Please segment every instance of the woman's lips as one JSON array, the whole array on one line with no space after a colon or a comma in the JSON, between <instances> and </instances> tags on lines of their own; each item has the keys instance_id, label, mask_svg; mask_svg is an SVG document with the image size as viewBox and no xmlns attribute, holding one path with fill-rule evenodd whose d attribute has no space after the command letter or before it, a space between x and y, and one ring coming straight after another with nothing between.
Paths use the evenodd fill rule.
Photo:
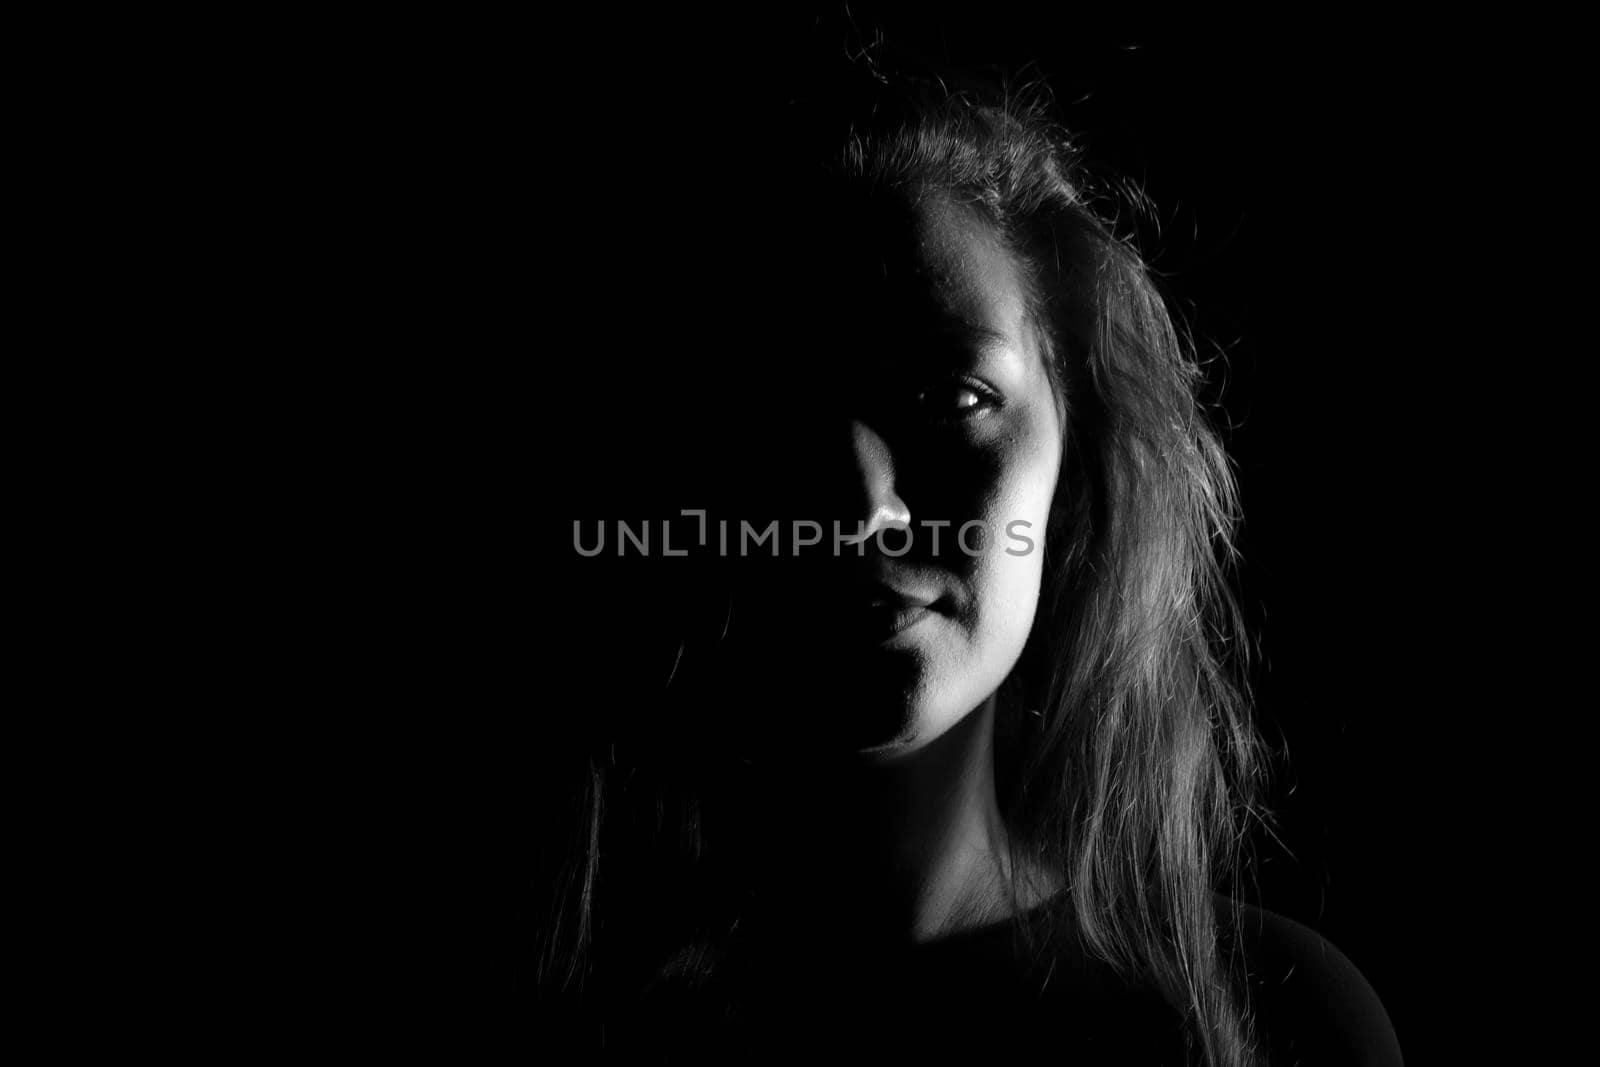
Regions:
<instances>
[{"instance_id":1,"label":"woman's lips","mask_svg":"<svg viewBox=\"0 0 1600 1067\"><path fill-rule=\"evenodd\" d=\"M865 639L879 643L885 642L908 630L933 614L938 601L937 597L902 592L889 587L877 587L871 591L861 619L860 634Z\"/></svg>"},{"instance_id":2,"label":"woman's lips","mask_svg":"<svg viewBox=\"0 0 1600 1067\"><path fill-rule=\"evenodd\" d=\"M869 610L869 633L872 638L879 641L885 641L907 630L932 614L932 608L925 605L891 606L875 606Z\"/></svg>"}]
</instances>

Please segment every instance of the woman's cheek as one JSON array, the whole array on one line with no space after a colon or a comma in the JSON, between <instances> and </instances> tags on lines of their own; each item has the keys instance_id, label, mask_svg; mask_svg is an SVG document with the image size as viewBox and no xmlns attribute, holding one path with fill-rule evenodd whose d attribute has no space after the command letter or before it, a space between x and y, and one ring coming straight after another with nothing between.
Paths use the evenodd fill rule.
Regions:
<instances>
[{"instance_id":1,"label":"woman's cheek","mask_svg":"<svg viewBox=\"0 0 1600 1067\"><path fill-rule=\"evenodd\" d=\"M986 665L985 674L1009 674L1029 636L1036 613L1042 576L1043 539L1060 469L1060 435L1054 412L1033 406L1007 436L998 479L999 489L986 521L991 534L985 553L986 586L990 589L985 599L985 648L1001 662Z\"/></svg>"}]
</instances>

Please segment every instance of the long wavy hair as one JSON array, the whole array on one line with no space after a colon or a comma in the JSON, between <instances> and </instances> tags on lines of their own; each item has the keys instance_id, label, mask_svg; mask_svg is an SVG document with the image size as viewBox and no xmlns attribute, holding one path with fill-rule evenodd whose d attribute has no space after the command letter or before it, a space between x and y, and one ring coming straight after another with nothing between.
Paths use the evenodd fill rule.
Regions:
<instances>
[{"instance_id":1,"label":"long wavy hair","mask_svg":"<svg viewBox=\"0 0 1600 1067\"><path fill-rule=\"evenodd\" d=\"M1235 484L1224 452L1198 398L1203 372L1140 257L1096 209L1108 197L1084 177L1074 141L1051 119L1052 104L1042 88L993 92L952 88L947 81L891 77L869 63L858 83L809 112L805 152L830 144L823 168L833 179L910 199L932 193L953 197L979 211L1022 265L1051 378L1067 409L1063 462L1045 545L1043 586L1034 628L1019 662L997 695L996 756L1002 809L1017 864L1052 871L1068 889L1044 909L1027 909L1020 936L1034 947L1070 915L1089 949L1123 973L1155 984L1182 1014L1193 1046L1213 1065L1254 1061L1251 1018L1219 931L1217 889L1234 885L1261 764L1246 698L1248 636L1229 583L1237 515ZM609 759L600 753L573 784L582 802L542 931L539 973L546 984L565 985L582 975L583 949L591 942ZM691 805L681 809L674 833L699 855L698 820Z\"/></svg>"}]
</instances>

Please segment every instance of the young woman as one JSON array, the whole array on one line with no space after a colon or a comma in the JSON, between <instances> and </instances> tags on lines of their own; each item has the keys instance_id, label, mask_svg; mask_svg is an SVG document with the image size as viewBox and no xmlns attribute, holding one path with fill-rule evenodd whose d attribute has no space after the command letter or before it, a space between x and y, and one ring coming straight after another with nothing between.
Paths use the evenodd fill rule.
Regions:
<instances>
[{"instance_id":1,"label":"young woman","mask_svg":"<svg viewBox=\"0 0 1600 1067\"><path fill-rule=\"evenodd\" d=\"M726 230L743 231L711 273L679 288L699 293L688 331L727 387L693 435L718 472L654 543L695 557L676 603L692 602L659 699L606 720L570 790L577 834L550 842L549 906L536 913L543 1027L566 1021L595 1047L655 1058L866 1050L901 1054L1036 1051L1075 1063L1399 1062L1384 1011L1354 967L1308 930L1227 896L1252 816L1259 758L1240 681L1245 634L1226 580L1236 508L1228 463L1195 398L1200 374L1138 257L1093 211L1071 144L1042 100L893 76L863 62L844 77L798 94L743 159L760 191ZM696 209L728 215L737 199L710 198ZM592 530L574 544L596 553Z\"/></svg>"}]
</instances>

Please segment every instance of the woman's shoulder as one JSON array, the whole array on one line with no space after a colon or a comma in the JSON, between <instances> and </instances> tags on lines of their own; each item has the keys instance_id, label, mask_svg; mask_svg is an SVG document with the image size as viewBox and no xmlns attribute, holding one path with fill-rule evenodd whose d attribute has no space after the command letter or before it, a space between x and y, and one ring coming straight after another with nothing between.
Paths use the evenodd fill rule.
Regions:
<instances>
[{"instance_id":1,"label":"woman's shoulder","mask_svg":"<svg viewBox=\"0 0 1600 1067\"><path fill-rule=\"evenodd\" d=\"M1396 1034L1381 1000L1354 963L1330 942L1305 925L1268 910L1219 898L1220 918L1241 963L1257 1032L1273 1063L1297 1064L1400 1064L1402 1059Z\"/></svg>"}]
</instances>

